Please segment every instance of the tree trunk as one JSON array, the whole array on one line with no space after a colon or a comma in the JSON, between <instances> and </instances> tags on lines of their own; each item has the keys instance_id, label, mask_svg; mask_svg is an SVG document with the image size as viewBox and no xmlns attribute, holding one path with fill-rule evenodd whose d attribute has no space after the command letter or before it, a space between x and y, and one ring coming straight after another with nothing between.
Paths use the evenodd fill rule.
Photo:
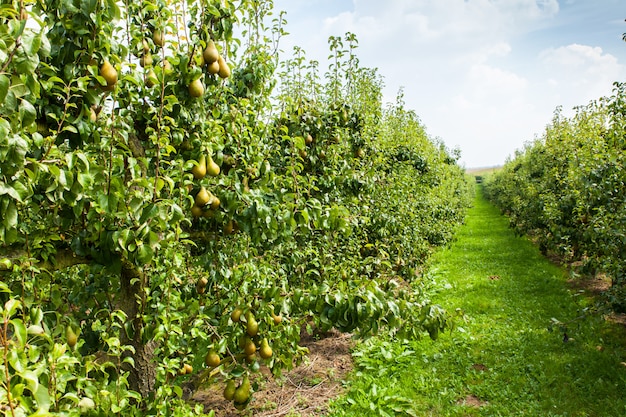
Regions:
<instances>
[{"instance_id":1,"label":"tree trunk","mask_svg":"<svg viewBox=\"0 0 626 417\"><path fill-rule=\"evenodd\" d=\"M155 390L156 376L156 367L154 359L154 352L156 345L152 340L144 344L141 338L143 325L142 313L145 303L145 294L144 289L147 284L145 274L138 267L127 261L123 261L121 273L121 288L119 302L119 308L126 314L130 327L129 331L123 331L119 338L123 345L131 345L136 350L127 354L133 358L134 366L127 369L130 373L129 378L130 389L140 393L143 398L147 398Z\"/></svg>"}]
</instances>

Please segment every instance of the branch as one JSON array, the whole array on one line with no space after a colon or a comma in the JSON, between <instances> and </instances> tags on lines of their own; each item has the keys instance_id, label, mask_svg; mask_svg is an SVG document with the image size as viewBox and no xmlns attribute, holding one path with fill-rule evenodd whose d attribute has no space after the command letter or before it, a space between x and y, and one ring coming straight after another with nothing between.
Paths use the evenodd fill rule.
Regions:
<instances>
[{"instance_id":1,"label":"branch","mask_svg":"<svg viewBox=\"0 0 626 417\"><path fill-rule=\"evenodd\" d=\"M77 256L70 248L57 248L56 254L46 260L38 259L40 260L35 259L33 265L39 269L46 272L63 270L78 264L88 264L94 262L91 259L84 257ZM6 248L0 248L0 258L7 259L9 260L11 264L20 263L20 259L28 258L28 254L26 250L21 249L17 250L6 250ZM10 272L12 268L10 267L4 270L0 270L0 274L6 274Z\"/></svg>"}]
</instances>

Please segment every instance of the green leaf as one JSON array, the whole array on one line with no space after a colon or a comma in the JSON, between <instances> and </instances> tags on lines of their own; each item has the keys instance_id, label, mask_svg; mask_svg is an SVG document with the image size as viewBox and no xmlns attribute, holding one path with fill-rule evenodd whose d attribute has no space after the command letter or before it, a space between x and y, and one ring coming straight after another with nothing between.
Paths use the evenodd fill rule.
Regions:
<instances>
[{"instance_id":1,"label":"green leaf","mask_svg":"<svg viewBox=\"0 0 626 417\"><path fill-rule=\"evenodd\" d=\"M14 327L14 334L19 344L19 347L24 348L27 342L27 330L24 324L21 319L13 319L8 322Z\"/></svg>"},{"instance_id":2,"label":"green leaf","mask_svg":"<svg viewBox=\"0 0 626 417\"><path fill-rule=\"evenodd\" d=\"M2 74L0 74L0 103L3 103L7 95L9 89L10 83L10 81L8 77Z\"/></svg>"},{"instance_id":3,"label":"green leaf","mask_svg":"<svg viewBox=\"0 0 626 417\"><path fill-rule=\"evenodd\" d=\"M31 392L32 393L36 393L38 391L39 385L38 377L34 372L29 370L26 370L17 374L28 383L26 384Z\"/></svg>"},{"instance_id":4,"label":"green leaf","mask_svg":"<svg viewBox=\"0 0 626 417\"><path fill-rule=\"evenodd\" d=\"M0 182L0 195L8 195L14 199L19 201L22 202L22 200L17 190L10 185L3 182Z\"/></svg>"},{"instance_id":5,"label":"green leaf","mask_svg":"<svg viewBox=\"0 0 626 417\"><path fill-rule=\"evenodd\" d=\"M16 311L21 308L21 302L18 300L14 299L10 299L5 303L4 308L5 313L6 311L6 316L4 317L9 317L13 316Z\"/></svg>"}]
</instances>

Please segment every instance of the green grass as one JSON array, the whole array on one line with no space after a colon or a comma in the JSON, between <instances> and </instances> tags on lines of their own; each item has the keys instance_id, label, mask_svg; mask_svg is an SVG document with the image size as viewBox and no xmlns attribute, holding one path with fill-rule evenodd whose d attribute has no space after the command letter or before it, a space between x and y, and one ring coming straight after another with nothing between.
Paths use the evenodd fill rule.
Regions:
<instances>
[{"instance_id":1,"label":"green grass","mask_svg":"<svg viewBox=\"0 0 626 417\"><path fill-rule=\"evenodd\" d=\"M430 274L437 288L431 298L451 312L458 312L456 329L443 335L435 342L428 340L402 342L373 339L360 345L355 353L357 368L349 383L347 394L335 402L333 416L584 416L612 417L626 416L626 347L625 329L593 316L580 317L593 302L568 287L565 271L547 261L528 240L515 236L508 226L508 220L485 201L480 188L465 225L459 230L458 239L452 246L434 254ZM564 331L570 340L564 343ZM568 325L558 325L553 319Z\"/></svg>"}]
</instances>

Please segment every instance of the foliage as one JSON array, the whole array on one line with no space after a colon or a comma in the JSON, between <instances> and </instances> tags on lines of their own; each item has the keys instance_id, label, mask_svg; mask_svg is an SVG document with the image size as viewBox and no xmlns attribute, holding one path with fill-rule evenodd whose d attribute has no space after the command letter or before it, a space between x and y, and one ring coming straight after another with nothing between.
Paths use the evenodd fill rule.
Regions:
<instances>
[{"instance_id":1,"label":"foliage","mask_svg":"<svg viewBox=\"0 0 626 417\"><path fill-rule=\"evenodd\" d=\"M479 185L476 200L453 244L438 251L430 259L427 273L434 284L428 291L433 300L449 311L458 310L454 330L441 334L436 344L429 340L405 341L386 338L372 338L358 344L354 352L355 369L345 394L333 402L331 416L425 416L622 416L626 407L623 392L626 336L622 325L604 320L602 316L584 314L594 302L583 293L569 290L566 271L544 258L528 239L514 235L505 217L485 199ZM570 336L564 343L564 332Z\"/></svg>"},{"instance_id":2,"label":"foliage","mask_svg":"<svg viewBox=\"0 0 626 417\"><path fill-rule=\"evenodd\" d=\"M0 261L2 314L0 407L10 415L145 415L194 413L186 401L205 384L236 382L235 407L244 408L256 386L247 387L248 376L265 365L277 376L307 353L298 344L302 328L337 328L363 337L381 332L408 338L436 335L447 326L447 314L407 285L434 246L448 242L467 205L465 180L453 153L429 139L416 116L400 100L384 110L381 101L382 82L375 70L360 67L354 52L358 42L353 34L330 38L331 66L324 76L297 51L293 59L281 63L275 58L285 22L282 15L274 16L272 1L113 2L40 0L30 3L3 0L0 10L0 189ZM212 66L212 41L217 47L219 72Z\"/></svg>"},{"instance_id":3,"label":"foliage","mask_svg":"<svg viewBox=\"0 0 626 417\"><path fill-rule=\"evenodd\" d=\"M504 166L503 170L494 175L487 184L488 196L510 216L512 225L521 233L528 233L535 237L543 251L555 253L570 263L581 262L584 274L607 273L613 280L613 303L615 308L623 309L625 305L623 294L626 272L623 261L625 256L626 216L625 196L626 188L625 154L626 144L625 104L626 84L616 83L613 95L576 109L576 114L570 118L562 116L559 109L542 137L529 144Z\"/></svg>"}]
</instances>

